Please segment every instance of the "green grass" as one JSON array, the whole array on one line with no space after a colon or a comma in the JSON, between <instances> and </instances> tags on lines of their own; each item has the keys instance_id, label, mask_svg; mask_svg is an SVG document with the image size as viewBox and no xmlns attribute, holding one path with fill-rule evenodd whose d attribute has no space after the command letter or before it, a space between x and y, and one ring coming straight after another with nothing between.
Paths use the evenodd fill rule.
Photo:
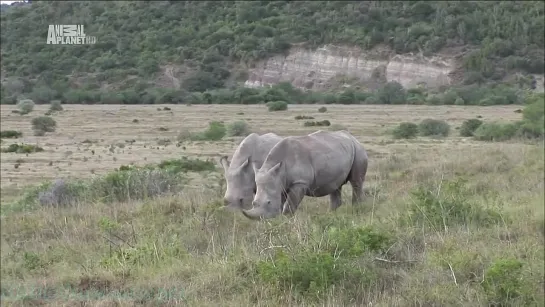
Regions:
<instances>
[{"instance_id":1,"label":"green grass","mask_svg":"<svg viewBox=\"0 0 545 307\"><path fill-rule=\"evenodd\" d=\"M170 295L170 301L192 306L249 306L328 305L421 306L485 306L492 303L508 306L539 306L543 304L544 249L543 174L544 156L542 144L483 143L481 147L459 144L455 147L441 146L425 151L417 146L390 147L391 153L384 158L372 157L366 184L366 198L362 207L354 208L350 205L350 188L343 189L344 205L334 213L328 212L328 199L307 197L295 215L261 222L250 221L241 214L223 211L220 204L223 190L184 190L176 196L118 202L82 201L71 208L35 208L9 213L2 220L1 258L2 294L9 297L18 288L18 303L67 302L72 298L93 297L96 303L111 303L119 298L121 305L139 302L161 304ZM177 163L166 163L165 167L176 167Z\"/></svg>"}]
</instances>

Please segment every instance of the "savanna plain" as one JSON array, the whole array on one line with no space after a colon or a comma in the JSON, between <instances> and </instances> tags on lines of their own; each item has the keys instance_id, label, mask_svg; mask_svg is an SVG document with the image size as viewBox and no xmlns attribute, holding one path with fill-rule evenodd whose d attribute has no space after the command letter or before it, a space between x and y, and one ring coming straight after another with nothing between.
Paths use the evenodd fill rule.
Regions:
<instances>
[{"instance_id":1,"label":"savanna plain","mask_svg":"<svg viewBox=\"0 0 545 307\"><path fill-rule=\"evenodd\" d=\"M240 306L544 306L544 154L542 141L481 142L459 136L457 128L466 120L478 117L486 121L515 121L521 118L517 105L488 107L440 106L327 105L327 112L318 112L319 105L290 105L287 111L269 112L264 105L156 105L136 106L102 105L64 105L64 110L53 114L58 128L42 136L33 136L30 121L48 109L39 105L27 115L11 113L14 106L1 105L1 130L18 130L24 134L17 139L2 139L2 149L12 143L37 144L43 152L1 153L1 293L3 306L70 305L130 306L135 305ZM206 129L211 121L231 122L244 120L250 132L273 132L282 136L307 134L319 130L346 129L358 138L369 153L369 168L365 183L365 202L354 208L350 203L350 184L343 189L343 207L329 213L329 198L305 198L295 215L257 222L246 219L240 212L224 211L221 202L226 185L218 160L221 155L231 156L243 136L227 136L214 141L189 137ZM433 138L394 139L390 132L401 122L418 122L427 118L445 120L450 126L449 137ZM37 200L37 193L55 179L62 179L73 195L68 206L43 206ZM328 120L332 126L311 127L295 116L313 116L315 121ZM153 165L174 166L153 169Z\"/></svg>"}]
</instances>

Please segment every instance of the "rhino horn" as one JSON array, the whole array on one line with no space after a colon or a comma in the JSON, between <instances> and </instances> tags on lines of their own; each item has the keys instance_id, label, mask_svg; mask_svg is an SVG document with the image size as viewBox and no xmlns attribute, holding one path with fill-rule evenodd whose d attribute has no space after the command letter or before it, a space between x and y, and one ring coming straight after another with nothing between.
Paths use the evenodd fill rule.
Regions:
<instances>
[{"instance_id":1,"label":"rhino horn","mask_svg":"<svg viewBox=\"0 0 545 307\"><path fill-rule=\"evenodd\" d=\"M253 208L249 210L242 210L242 213L248 218L252 220L259 220L265 215L265 211L263 209L259 208Z\"/></svg>"},{"instance_id":2,"label":"rhino horn","mask_svg":"<svg viewBox=\"0 0 545 307\"><path fill-rule=\"evenodd\" d=\"M269 211L261 207L255 207L249 210L242 210L242 213L248 218L254 220L268 219L277 216L279 213Z\"/></svg>"}]
</instances>

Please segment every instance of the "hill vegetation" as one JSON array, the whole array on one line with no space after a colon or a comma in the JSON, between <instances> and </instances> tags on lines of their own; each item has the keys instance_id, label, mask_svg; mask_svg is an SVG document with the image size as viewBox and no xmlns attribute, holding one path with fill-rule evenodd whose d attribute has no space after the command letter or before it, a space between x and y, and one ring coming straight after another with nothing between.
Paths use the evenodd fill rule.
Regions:
<instances>
[{"instance_id":1,"label":"hill vegetation","mask_svg":"<svg viewBox=\"0 0 545 307\"><path fill-rule=\"evenodd\" d=\"M68 103L251 103L291 100L256 90L236 89L246 77L245 67L270 56L288 51L292 43L312 48L325 44L341 44L358 46L367 50L386 44L398 54L413 52L431 55L446 49L461 50L460 68L462 85L496 84L515 72L521 73L511 85L521 88L530 88L536 85L530 74L542 74L544 69L544 6L542 2L513 2L483 1L461 2L355 2L302 2L268 1L242 2L221 1L95 2L90 1L58 2L41 1L2 12L2 53L3 103L13 103L22 96L29 97L38 103L45 103L53 99L61 99ZM84 24L86 34L97 37L96 45L50 45L46 43L48 24ZM317 94L301 100L305 102L365 102L370 93L360 95L335 93L335 98ZM160 81L166 77L174 78L171 69L173 65L181 67L183 77L178 88L166 88ZM378 97L374 97L366 103L407 103L409 97L399 100ZM451 101L460 104L478 104L482 99L466 99L459 94ZM421 97L413 98L411 103L423 103L429 100L426 93ZM514 103L492 98L487 104ZM506 96L491 93L487 96ZM395 85L387 90L395 90Z\"/></svg>"}]
</instances>

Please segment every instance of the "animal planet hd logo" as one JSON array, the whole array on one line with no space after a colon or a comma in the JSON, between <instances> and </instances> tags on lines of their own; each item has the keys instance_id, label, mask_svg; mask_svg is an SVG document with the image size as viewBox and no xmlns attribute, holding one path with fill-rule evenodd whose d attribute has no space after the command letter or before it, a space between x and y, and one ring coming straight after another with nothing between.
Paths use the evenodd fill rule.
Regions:
<instances>
[{"instance_id":1,"label":"animal planet hd logo","mask_svg":"<svg viewBox=\"0 0 545 307\"><path fill-rule=\"evenodd\" d=\"M87 36L84 31L84 25L49 25L48 29L47 40L47 44L62 44L73 45L92 44L96 44L96 37L92 36Z\"/></svg>"}]
</instances>

